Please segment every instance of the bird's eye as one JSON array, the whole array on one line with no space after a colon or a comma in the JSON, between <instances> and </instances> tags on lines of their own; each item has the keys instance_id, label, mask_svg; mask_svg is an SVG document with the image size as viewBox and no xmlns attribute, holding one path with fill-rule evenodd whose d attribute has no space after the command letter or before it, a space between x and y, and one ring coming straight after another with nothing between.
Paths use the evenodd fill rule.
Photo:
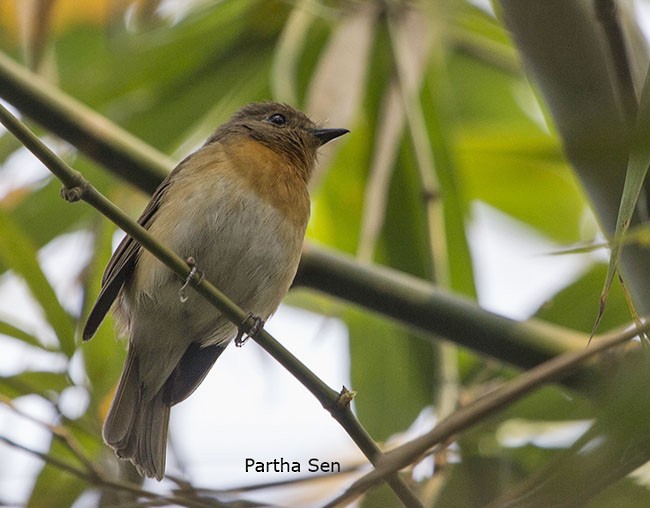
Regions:
<instances>
[{"instance_id":1,"label":"bird's eye","mask_svg":"<svg viewBox=\"0 0 650 508\"><path fill-rule=\"evenodd\" d=\"M286 125L286 118L283 114L275 113L267 118L267 121L272 124L278 126L282 126Z\"/></svg>"}]
</instances>

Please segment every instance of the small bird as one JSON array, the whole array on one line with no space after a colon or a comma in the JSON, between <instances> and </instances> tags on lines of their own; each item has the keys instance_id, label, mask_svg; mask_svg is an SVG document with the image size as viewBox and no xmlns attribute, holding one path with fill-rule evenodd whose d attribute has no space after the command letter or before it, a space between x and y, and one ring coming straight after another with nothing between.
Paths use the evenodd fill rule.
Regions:
<instances>
[{"instance_id":1,"label":"small bird","mask_svg":"<svg viewBox=\"0 0 650 508\"><path fill-rule=\"evenodd\" d=\"M193 264L197 271L243 309L263 322L276 311L296 274L310 211L308 182L315 165L318 148L349 130L319 128L307 116L287 105L268 102L246 105L215 131L202 147L182 161L158 187L138 221L159 241ZM238 335L238 327L194 291L185 292L185 282L128 236L118 246L104 271L101 290L85 324L83 340L90 339L113 304L120 334L128 337L128 351L121 377L103 429L103 438L119 457L130 460L141 474L161 480L164 474L170 407L185 399L196 389L230 341Z\"/></svg>"}]
</instances>

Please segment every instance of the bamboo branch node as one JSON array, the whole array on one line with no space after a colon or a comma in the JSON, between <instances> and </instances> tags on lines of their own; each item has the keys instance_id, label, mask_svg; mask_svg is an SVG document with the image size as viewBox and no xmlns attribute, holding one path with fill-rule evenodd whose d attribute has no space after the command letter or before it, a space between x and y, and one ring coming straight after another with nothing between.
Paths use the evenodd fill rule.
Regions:
<instances>
[{"instance_id":1,"label":"bamboo branch node","mask_svg":"<svg viewBox=\"0 0 650 508\"><path fill-rule=\"evenodd\" d=\"M344 408L348 407L349 405L355 397L357 392L353 390L348 390L344 385L339 394L337 402L338 406Z\"/></svg>"},{"instance_id":2,"label":"bamboo branch node","mask_svg":"<svg viewBox=\"0 0 650 508\"><path fill-rule=\"evenodd\" d=\"M60 191L60 196L68 202L72 203L81 200L85 192L85 186L76 185L72 187L63 186Z\"/></svg>"}]
</instances>

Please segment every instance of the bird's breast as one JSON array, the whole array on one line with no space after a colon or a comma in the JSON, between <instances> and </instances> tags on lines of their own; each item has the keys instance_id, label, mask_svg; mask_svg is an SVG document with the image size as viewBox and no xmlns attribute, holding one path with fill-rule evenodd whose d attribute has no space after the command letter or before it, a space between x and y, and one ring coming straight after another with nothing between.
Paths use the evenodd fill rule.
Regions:
<instances>
[{"instance_id":1,"label":"bird's breast","mask_svg":"<svg viewBox=\"0 0 650 508\"><path fill-rule=\"evenodd\" d=\"M288 189L292 184L280 179L281 187L274 193L268 192L275 180L270 174L274 156L262 152L250 157L247 162L259 164L258 169L243 168L246 157L216 149L210 158L206 152L193 157L191 171L181 171L170 187L150 227L150 232L182 257L193 256L206 278L244 309L266 318L275 310L291 284L298 264L309 212L309 201L304 187L304 200L300 189ZM136 269L134 286L140 289L137 298L175 307L180 279L144 251ZM289 204L278 197L290 195L295 199Z\"/></svg>"},{"instance_id":2,"label":"bird's breast","mask_svg":"<svg viewBox=\"0 0 650 508\"><path fill-rule=\"evenodd\" d=\"M306 168L286 156L283 152L274 150L263 144L254 140L243 137L225 144L225 151L230 162L230 166L248 189L281 213L288 220L294 223L298 227L305 227L309 216L310 205L307 184L307 178L311 168Z\"/></svg>"}]
</instances>

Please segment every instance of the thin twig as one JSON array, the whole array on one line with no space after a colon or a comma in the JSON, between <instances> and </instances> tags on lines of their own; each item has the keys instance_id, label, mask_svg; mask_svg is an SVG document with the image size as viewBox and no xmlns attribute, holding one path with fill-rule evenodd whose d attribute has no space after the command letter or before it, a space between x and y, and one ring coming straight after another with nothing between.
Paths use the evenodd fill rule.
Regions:
<instances>
[{"instance_id":1,"label":"thin twig","mask_svg":"<svg viewBox=\"0 0 650 508\"><path fill-rule=\"evenodd\" d=\"M205 278L195 282L193 287L225 316L247 334L253 334L253 339L307 388L342 426L373 465L380 460L382 454L379 448L353 414L348 403L340 405L340 396L288 351L263 328L255 333L252 332L256 324L249 314L237 306ZM152 235L99 192L78 172L74 170L42 143L40 139L28 129L5 108L0 105L0 122L32 152L64 185L61 193L64 198L71 202L82 200L88 203L120 227L169 268L183 278L187 276L189 269L187 262L170 250L159 243ZM406 506L421 506L420 502L403 480L396 475L388 476L387 482L394 492Z\"/></svg>"},{"instance_id":2,"label":"thin twig","mask_svg":"<svg viewBox=\"0 0 650 508\"><path fill-rule=\"evenodd\" d=\"M183 492L190 488L198 495L206 495L215 496L221 494L232 494L244 492L252 492L289 486L303 485L330 479L334 477L341 477L354 474L358 474L363 469L369 469L367 463L365 462L346 466L342 466L340 471L325 473L304 474L287 479L263 482L251 484L239 485L218 489L198 487L191 486L179 479L166 475L166 478L174 481L179 484L179 488L173 490L176 492Z\"/></svg>"},{"instance_id":3,"label":"thin twig","mask_svg":"<svg viewBox=\"0 0 650 508\"><path fill-rule=\"evenodd\" d=\"M393 82L384 95L375 136L375 147L364 191L363 206L357 252L357 259L363 262L371 262L385 222L391 179L395 168L394 163L399 145L399 139L402 134L404 125L404 113L401 103L397 84Z\"/></svg>"},{"instance_id":4,"label":"thin twig","mask_svg":"<svg viewBox=\"0 0 650 508\"><path fill-rule=\"evenodd\" d=\"M426 229L431 257L432 266L436 282L443 287L450 287L450 278L444 210L442 200L438 199L440 192L440 185L437 177L435 160L427 132L426 122L419 98L421 82L427 62L432 43L430 31L423 27L422 14L406 10L398 16L388 16L387 23L393 56L396 66L396 78L416 161L421 192L424 198L424 208L426 219Z\"/></svg>"},{"instance_id":5,"label":"thin twig","mask_svg":"<svg viewBox=\"0 0 650 508\"><path fill-rule=\"evenodd\" d=\"M45 462L56 467L56 468L69 473L70 474L88 481L92 483L95 481L87 472L55 457L53 457L45 453L34 450L14 441L6 436L0 435L0 441L7 445L35 456Z\"/></svg>"},{"instance_id":6,"label":"thin twig","mask_svg":"<svg viewBox=\"0 0 650 508\"><path fill-rule=\"evenodd\" d=\"M381 462L374 470L358 480L344 493L325 506L332 507L356 497L383 480L385 474L392 474L417 461L435 446L445 442L457 434L482 421L487 417L519 400L533 391L548 383L555 381L575 371L587 360L614 347L618 346L647 331L650 327L650 323L645 323L641 330L637 327L601 338L591 346L580 351L565 354L554 358L530 370L459 410L440 422L429 432L385 454Z\"/></svg>"},{"instance_id":7,"label":"thin twig","mask_svg":"<svg viewBox=\"0 0 650 508\"><path fill-rule=\"evenodd\" d=\"M19 443L5 436L0 435L0 442L34 456L40 459L44 462L98 487L107 488L125 492L141 497L161 501L172 504L181 505L190 508L205 508L210 507L214 508L214 503L208 504L190 498L175 496L167 496L143 489L137 485L127 482L113 480L106 478L102 475L96 476L88 472L50 455L33 449Z\"/></svg>"},{"instance_id":8,"label":"thin twig","mask_svg":"<svg viewBox=\"0 0 650 508\"><path fill-rule=\"evenodd\" d=\"M101 472L96 466L94 462L87 456L79 443L74 436L63 427L58 425L53 425L38 419L31 415L21 410L14 404L12 399L0 394L0 403L4 404L20 417L24 418L33 423L44 428L48 431L57 439L62 442L86 469L87 473L97 478L101 477Z\"/></svg>"}]
</instances>

